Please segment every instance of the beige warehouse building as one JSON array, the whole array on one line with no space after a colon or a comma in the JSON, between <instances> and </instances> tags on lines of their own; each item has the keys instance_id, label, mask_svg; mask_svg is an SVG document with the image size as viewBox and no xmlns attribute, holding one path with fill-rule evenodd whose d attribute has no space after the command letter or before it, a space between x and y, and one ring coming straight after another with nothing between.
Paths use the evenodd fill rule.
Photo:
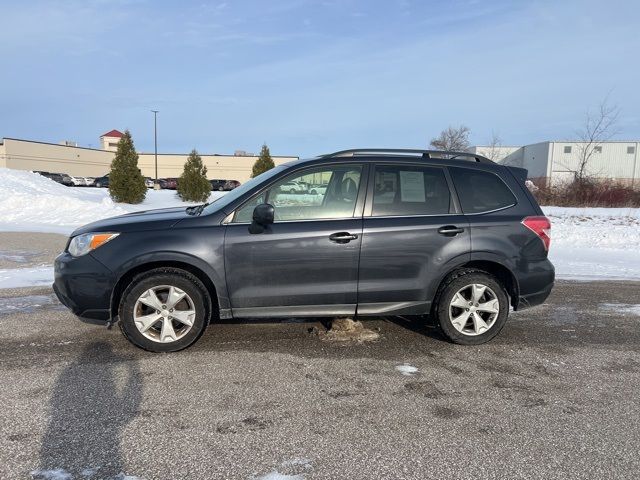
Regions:
<instances>
[{"instance_id":1,"label":"beige warehouse building","mask_svg":"<svg viewBox=\"0 0 640 480\"><path fill-rule=\"evenodd\" d=\"M96 177L106 175L109 171L121 132L113 130L100 137L101 149L79 147L70 142L58 144L11 138L2 139L0 145L0 167L33 171L45 171L55 173L64 173L74 176ZM208 179L232 179L244 182L250 178L253 165L259 156L242 153L232 155L210 154L201 154L202 160L208 171ZM164 154L158 153L158 178L179 177L189 153ZM143 176L155 178L155 154L138 152L139 158L138 164ZM299 158L294 156L273 156L274 163L278 165Z\"/></svg>"}]
</instances>

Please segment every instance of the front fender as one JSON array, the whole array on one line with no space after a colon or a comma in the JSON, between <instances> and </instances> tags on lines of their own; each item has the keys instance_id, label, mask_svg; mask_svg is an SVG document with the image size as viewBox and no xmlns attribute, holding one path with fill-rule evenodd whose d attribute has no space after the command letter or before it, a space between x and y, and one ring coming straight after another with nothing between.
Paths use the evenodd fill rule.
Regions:
<instances>
[{"instance_id":1,"label":"front fender","mask_svg":"<svg viewBox=\"0 0 640 480\"><path fill-rule=\"evenodd\" d=\"M92 252L99 261L111 269L116 280L112 295L116 294L122 280L129 273L148 265L152 268L160 267L164 264L172 266L187 265L198 270L209 279L215 289L220 310L229 309L229 303L224 272L224 226L211 227L172 229L160 231L154 235L149 232L128 232L121 235L115 240Z\"/></svg>"}]
</instances>

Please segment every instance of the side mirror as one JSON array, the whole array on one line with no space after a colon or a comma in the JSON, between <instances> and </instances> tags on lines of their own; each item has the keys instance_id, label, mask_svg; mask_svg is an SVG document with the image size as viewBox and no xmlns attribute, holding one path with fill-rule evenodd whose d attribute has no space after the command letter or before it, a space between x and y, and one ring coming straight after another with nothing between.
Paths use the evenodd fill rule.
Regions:
<instances>
[{"instance_id":1,"label":"side mirror","mask_svg":"<svg viewBox=\"0 0 640 480\"><path fill-rule=\"evenodd\" d=\"M267 226L274 223L274 218L275 214L274 207L269 204L261 204L256 206L253 212L253 221L249 228L249 232L253 234L262 233L264 232Z\"/></svg>"}]
</instances>

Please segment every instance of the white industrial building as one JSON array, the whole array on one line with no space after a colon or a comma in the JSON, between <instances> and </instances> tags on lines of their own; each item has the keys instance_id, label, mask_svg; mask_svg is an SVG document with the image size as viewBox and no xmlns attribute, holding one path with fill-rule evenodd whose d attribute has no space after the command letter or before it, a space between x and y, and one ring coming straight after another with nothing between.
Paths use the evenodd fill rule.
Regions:
<instances>
[{"instance_id":1,"label":"white industrial building","mask_svg":"<svg viewBox=\"0 0 640 480\"><path fill-rule=\"evenodd\" d=\"M640 186L640 161L639 154L640 142L634 141L611 141L588 145L582 142L570 142L546 141L534 144L522 146L476 146L469 148L470 152L480 154L500 163L526 168L530 179L535 180L549 184L565 182L574 179L582 157L582 152L586 150L591 154L587 166L586 172L589 176L609 179L632 186Z\"/></svg>"}]
</instances>

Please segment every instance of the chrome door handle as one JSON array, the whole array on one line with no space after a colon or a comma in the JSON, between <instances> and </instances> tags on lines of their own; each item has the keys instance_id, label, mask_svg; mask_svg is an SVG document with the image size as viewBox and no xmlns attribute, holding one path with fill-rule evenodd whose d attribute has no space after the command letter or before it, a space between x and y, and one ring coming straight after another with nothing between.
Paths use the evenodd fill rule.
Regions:
<instances>
[{"instance_id":1,"label":"chrome door handle","mask_svg":"<svg viewBox=\"0 0 640 480\"><path fill-rule=\"evenodd\" d=\"M329 240L338 243L347 243L358 238L358 236L354 234L350 234L349 232L339 232L332 234L329 236Z\"/></svg>"}]
</instances>

